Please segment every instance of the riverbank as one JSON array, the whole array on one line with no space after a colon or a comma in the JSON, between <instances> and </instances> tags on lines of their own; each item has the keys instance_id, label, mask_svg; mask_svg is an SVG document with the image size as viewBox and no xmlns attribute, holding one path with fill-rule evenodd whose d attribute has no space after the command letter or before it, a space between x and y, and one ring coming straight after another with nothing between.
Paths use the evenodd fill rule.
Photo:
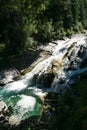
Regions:
<instances>
[{"instance_id":1,"label":"riverbank","mask_svg":"<svg viewBox=\"0 0 87 130\"><path fill-rule=\"evenodd\" d=\"M23 73L24 76L24 72L25 73L29 72L29 70L33 69L34 66L45 59L49 57L52 53L54 48L55 48L56 44L56 42L51 42L53 43L48 43L47 45L43 45L36 48L38 49L34 49L36 50L30 48L27 50L25 50L21 56L17 58L12 61L9 61L9 63L0 64L0 86L2 86L7 83L9 82L13 82L15 77L16 77L22 73Z\"/></svg>"}]
</instances>

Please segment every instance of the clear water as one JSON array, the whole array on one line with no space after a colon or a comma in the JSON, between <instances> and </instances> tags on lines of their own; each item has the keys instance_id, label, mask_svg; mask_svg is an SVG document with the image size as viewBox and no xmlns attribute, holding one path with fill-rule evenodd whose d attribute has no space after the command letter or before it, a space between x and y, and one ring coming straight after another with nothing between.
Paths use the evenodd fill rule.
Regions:
<instances>
[{"instance_id":1,"label":"clear water","mask_svg":"<svg viewBox=\"0 0 87 130\"><path fill-rule=\"evenodd\" d=\"M24 91L24 89L21 91L10 91L7 89L6 91L6 85L4 88L0 90L0 96L2 100L6 103L11 113L20 120L23 120L31 116L40 115L41 115L42 109L42 103L39 97L38 96L34 94L32 89L28 90L30 89L25 89ZM11 84L10 84L11 86L13 85Z\"/></svg>"}]
</instances>

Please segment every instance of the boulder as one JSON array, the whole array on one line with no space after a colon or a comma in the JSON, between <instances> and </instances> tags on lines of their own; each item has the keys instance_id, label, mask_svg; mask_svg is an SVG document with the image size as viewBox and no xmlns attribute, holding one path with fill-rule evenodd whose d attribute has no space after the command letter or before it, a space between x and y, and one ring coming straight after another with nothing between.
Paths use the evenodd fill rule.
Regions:
<instances>
[{"instance_id":1,"label":"boulder","mask_svg":"<svg viewBox=\"0 0 87 130\"><path fill-rule=\"evenodd\" d=\"M20 119L19 119L16 117L12 115L12 116L9 117L9 124L12 126L20 124Z\"/></svg>"},{"instance_id":2,"label":"boulder","mask_svg":"<svg viewBox=\"0 0 87 130\"><path fill-rule=\"evenodd\" d=\"M4 101L0 101L0 112L5 111L8 109L8 108Z\"/></svg>"}]
</instances>

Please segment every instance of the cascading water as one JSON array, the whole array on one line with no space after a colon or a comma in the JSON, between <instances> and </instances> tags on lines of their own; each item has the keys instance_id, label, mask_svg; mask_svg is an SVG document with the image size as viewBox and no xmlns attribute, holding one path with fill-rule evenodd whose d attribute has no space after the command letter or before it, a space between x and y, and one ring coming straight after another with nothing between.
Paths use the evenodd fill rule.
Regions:
<instances>
[{"instance_id":1,"label":"cascading water","mask_svg":"<svg viewBox=\"0 0 87 130\"><path fill-rule=\"evenodd\" d=\"M55 91L62 92L65 88L68 85L74 82L74 78L73 77L77 76L86 71L87 71L87 67L82 68L80 67L84 59L87 58L87 49L86 38L87 36L83 34L79 34L74 36L70 39L60 40L56 41L56 43L55 47L50 49L51 54L49 58L45 59L37 64L36 65L32 70L32 71L24 75L21 80L16 81L12 83L10 83L4 86L0 91L0 95L1 99L5 101L9 108L15 116L19 117L21 119L25 119L29 117L29 116L41 114L42 104L42 103L38 97L48 91Z\"/></svg>"}]
</instances>

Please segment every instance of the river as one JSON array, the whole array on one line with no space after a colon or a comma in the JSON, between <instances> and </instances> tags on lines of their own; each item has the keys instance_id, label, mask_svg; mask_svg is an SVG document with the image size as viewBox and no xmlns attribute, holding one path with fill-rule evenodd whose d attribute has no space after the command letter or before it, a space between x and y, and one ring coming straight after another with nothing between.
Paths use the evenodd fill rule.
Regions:
<instances>
[{"instance_id":1,"label":"river","mask_svg":"<svg viewBox=\"0 0 87 130\"><path fill-rule=\"evenodd\" d=\"M77 34L73 36L70 38L65 38L64 40L60 40L47 44L47 46L41 46L44 52L48 52L51 54L41 59L41 57L35 62L34 63L32 69L27 73L23 76L22 76L20 80L10 83L6 84L3 88L1 86L0 92L0 96L2 100L6 103L9 109L13 115L21 120L23 120L31 116L36 115L41 115L42 109L42 104L43 104L40 98L40 96L43 96L50 91L52 91L62 93L66 87L71 85L75 83L76 82L74 77L78 77L80 74L85 72L86 70L87 72L87 66L81 67L84 62L85 59L87 59L87 35L86 33L84 34Z\"/></svg>"}]
</instances>

